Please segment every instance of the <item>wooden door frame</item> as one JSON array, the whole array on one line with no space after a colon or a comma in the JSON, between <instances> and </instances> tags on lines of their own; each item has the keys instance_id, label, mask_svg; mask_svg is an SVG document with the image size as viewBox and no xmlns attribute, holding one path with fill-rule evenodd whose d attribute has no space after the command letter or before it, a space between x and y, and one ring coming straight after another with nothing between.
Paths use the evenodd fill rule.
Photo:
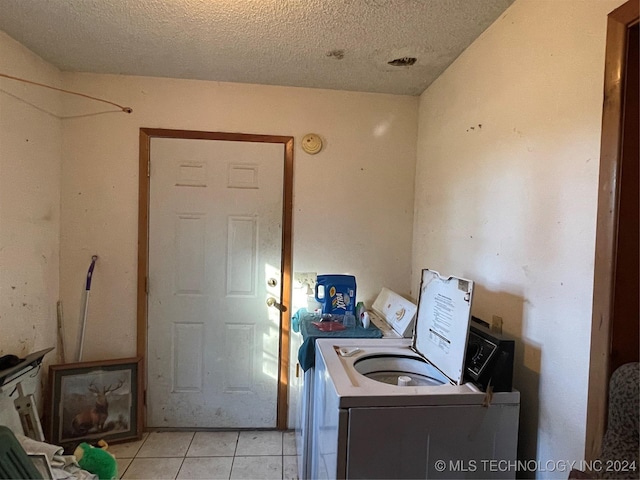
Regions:
<instances>
[{"instance_id":1,"label":"wooden door frame","mask_svg":"<svg viewBox=\"0 0 640 480\"><path fill-rule=\"evenodd\" d=\"M286 309L280 313L279 356L279 366L277 400L276 426L278 430L286 430L288 419L288 386L290 346L290 330L291 318L290 305L292 282L292 226L293 180L293 137L285 136L179 130L152 128L140 128L139 139L139 192L137 294L137 355L146 359L147 353L147 302L148 250L149 240L148 236L150 177L150 143L152 138L165 138L232 141L284 144L283 206L282 217L282 256L281 269L282 273L281 300ZM145 410L143 418L146 427L146 368L145 371Z\"/></svg>"},{"instance_id":2,"label":"wooden door frame","mask_svg":"<svg viewBox=\"0 0 640 480\"><path fill-rule=\"evenodd\" d=\"M623 100L628 28L638 22L639 8L637 0L629 0L608 15L605 62L604 93L602 124L596 235L590 361L585 445L585 457L587 461L595 460L600 454L602 440L606 427L612 320L615 268L621 153Z\"/></svg>"}]
</instances>

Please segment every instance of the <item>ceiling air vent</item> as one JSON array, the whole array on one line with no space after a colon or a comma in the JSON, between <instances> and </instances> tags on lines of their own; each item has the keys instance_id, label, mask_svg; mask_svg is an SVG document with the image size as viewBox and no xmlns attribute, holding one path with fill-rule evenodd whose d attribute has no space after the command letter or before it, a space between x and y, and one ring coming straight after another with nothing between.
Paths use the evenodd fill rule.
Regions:
<instances>
[{"instance_id":1,"label":"ceiling air vent","mask_svg":"<svg viewBox=\"0 0 640 480\"><path fill-rule=\"evenodd\" d=\"M396 66L400 67L407 66L411 66L415 64L418 58L414 57L401 57L388 62L387 63L392 66Z\"/></svg>"}]
</instances>

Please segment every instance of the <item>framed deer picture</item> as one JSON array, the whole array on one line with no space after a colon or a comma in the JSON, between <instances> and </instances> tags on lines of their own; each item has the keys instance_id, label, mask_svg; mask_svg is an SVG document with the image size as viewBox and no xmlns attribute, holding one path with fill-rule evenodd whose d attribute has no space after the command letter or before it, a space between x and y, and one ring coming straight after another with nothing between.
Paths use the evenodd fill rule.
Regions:
<instances>
[{"instance_id":1,"label":"framed deer picture","mask_svg":"<svg viewBox=\"0 0 640 480\"><path fill-rule=\"evenodd\" d=\"M48 439L50 443L63 446L66 452L71 451L81 442L94 443L101 439L109 443L114 443L142 438L142 378L141 357L113 360L75 363L59 365L51 365L49 369L49 384L47 408Z\"/></svg>"}]
</instances>

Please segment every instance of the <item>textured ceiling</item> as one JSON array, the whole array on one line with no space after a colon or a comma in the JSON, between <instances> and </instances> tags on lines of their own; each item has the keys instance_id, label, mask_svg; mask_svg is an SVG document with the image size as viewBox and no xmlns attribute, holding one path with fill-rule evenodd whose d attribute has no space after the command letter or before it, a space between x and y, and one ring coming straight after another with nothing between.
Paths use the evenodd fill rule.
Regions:
<instances>
[{"instance_id":1,"label":"textured ceiling","mask_svg":"<svg viewBox=\"0 0 640 480\"><path fill-rule=\"evenodd\" d=\"M418 95L511 4L514 0L0 0L0 29L63 71L106 73L195 79ZM386 63L399 57L418 57L414 66L392 67Z\"/></svg>"}]
</instances>

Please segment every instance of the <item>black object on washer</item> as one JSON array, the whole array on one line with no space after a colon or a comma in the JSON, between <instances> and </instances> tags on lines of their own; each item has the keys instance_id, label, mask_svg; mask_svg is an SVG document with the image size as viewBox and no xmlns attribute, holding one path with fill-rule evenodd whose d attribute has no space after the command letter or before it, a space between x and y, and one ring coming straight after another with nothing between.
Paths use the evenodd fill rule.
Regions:
<instances>
[{"instance_id":1,"label":"black object on washer","mask_svg":"<svg viewBox=\"0 0 640 480\"><path fill-rule=\"evenodd\" d=\"M489 384L495 392L510 392L512 388L514 353L514 341L506 338L500 334L490 331L485 322L472 316L465 358L465 378L474 383L485 392Z\"/></svg>"}]
</instances>

